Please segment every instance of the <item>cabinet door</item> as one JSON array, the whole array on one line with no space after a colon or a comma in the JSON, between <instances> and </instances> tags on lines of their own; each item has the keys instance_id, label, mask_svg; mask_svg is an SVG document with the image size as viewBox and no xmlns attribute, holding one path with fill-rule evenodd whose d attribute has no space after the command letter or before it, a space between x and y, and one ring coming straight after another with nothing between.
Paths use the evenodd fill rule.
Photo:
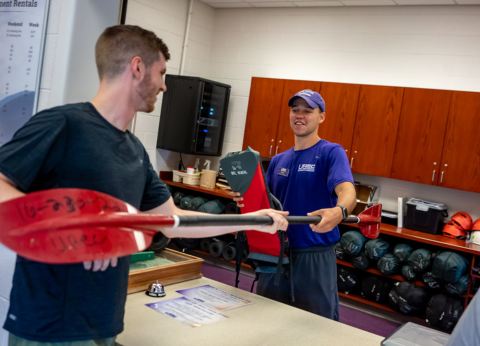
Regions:
<instances>
[{"instance_id":1,"label":"cabinet door","mask_svg":"<svg viewBox=\"0 0 480 346\"><path fill-rule=\"evenodd\" d=\"M319 127L318 133L319 137L331 142L340 144L345 150L348 157L350 157L351 147L354 130L358 101L360 89L360 85L338 83L322 82L320 92L321 95L325 101L325 108L326 117L324 122Z\"/></svg>"},{"instance_id":2,"label":"cabinet door","mask_svg":"<svg viewBox=\"0 0 480 346\"><path fill-rule=\"evenodd\" d=\"M480 93L453 91L448 119L444 145L438 185L444 187L476 192L480 192Z\"/></svg>"},{"instance_id":3,"label":"cabinet door","mask_svg":"<svg viewBox=\"0 0 480 346\"><path fill-rule=\"evenodd\" d=\"M395 87L362 85L360 89L360 93L355 126L351 157L351 162L352 172L360 173L378 176L390 177L399 119L404 89L403 87Z\"/></svg>"},{"instance_id":4,"label":"cabinet door","mask_svg":"<svg viewBox=\"0 0 480 346\"><path fill-rule=\"evenodd\" d=\"M391 178L432 185L436 185L438 180L441 157L452 91L427 89L405 88L392 167Z\"/></svg>"},{"instance_id":5,"label":"cabinet door","mask_svg":"<svg viewBox=\"0 0 480 346\"><path fill-rule=\"evenodd\" d=\"M251 85L243 145L243 151L249 146L253 149L259 152L261 157L269 157L273 156L276 139L279 117L284 86L284 80L277 79L259 78L253 77Z\"/></svg>"},{"instance_id":6,"label":"cabinet door","mask_svg":"<svg viewBox=\"0 0 480 346\"><path fill-rule=\"evenodd\" d=\"M281 110L279 120L277 136L277 140L275 148L275 154L283 152L294 146L295 142L294 135L290 125L290 107L288 107L288 102L290 98L300 91L307 89L317 92L320 92L320 82L295 80L285 80L283 95L281 103Z\"/></svg>"}]
</instances>

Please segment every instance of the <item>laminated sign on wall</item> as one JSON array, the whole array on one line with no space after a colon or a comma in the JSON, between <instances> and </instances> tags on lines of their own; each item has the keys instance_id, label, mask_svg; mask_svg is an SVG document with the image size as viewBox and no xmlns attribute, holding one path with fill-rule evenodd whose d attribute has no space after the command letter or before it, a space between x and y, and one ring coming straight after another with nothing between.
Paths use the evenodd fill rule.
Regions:
<instances>
[{"instance_id":1,"label":"laminated sign on wall","mask_svg":"<svg viewBox=\"0 0 480 346\"><path fill-rule=\"evenodd\" d=\"M49 0L19 1L15 0L7 1L0 0L0 48L0 97L0 147L9 141L17 130L26 123L31 116L36 112L40 77L40 70L43 51Z\"/></svg>"}]
</instances>

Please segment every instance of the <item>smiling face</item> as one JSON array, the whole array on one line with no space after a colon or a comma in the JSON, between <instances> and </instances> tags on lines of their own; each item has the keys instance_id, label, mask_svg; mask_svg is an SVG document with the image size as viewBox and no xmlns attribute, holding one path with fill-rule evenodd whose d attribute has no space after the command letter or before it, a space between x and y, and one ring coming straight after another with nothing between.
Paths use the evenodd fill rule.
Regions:
<instances>
[{"instance_id":1,"label":"smiling face","mask_svg":"<svg viewBox=\"0 0 480 346\"><path fill-rule=\"evenodd\" d=\"M325 113L321 112L320 108L314 108L310 107L306 101L302 97L298 97L293 101L290 113L290 124L295 136L300 137L307 137L311 135L317 135L318 129L319 124L325 120Z\"/></svg>"},{"instance_id":2,"label":"smiling face","mask_svg":"<svg viewBox=\"0 0 480 346\"><path fill-rule=\"evenodd\" d=\"M166 86L164 80L164 76L166 72L166 62L164 57L162 53L158 53L160 54L160 59L152 64L151 68L145 71L145 75L143 80L139 84L137 88L139 99L139 107L138 111L140 111L148 113L154 110L157 99L157 95L161 92L166 92Z\"/></svg>"}]
</instances>

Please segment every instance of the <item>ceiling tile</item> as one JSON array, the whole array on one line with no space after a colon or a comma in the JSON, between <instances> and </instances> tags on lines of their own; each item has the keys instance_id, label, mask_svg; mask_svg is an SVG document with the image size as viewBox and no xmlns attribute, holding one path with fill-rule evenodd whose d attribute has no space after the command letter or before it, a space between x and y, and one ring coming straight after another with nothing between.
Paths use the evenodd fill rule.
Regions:
<instances>
[{"instance_id":1,"label":"ceiling tile","mask_svg":"<svg viewBox=\"0 0 480 346\"><path fill-rule=\"evenodd\" d=\"M335 0L336 1L304 1L300 2L294 1L293 3L299 7L310 7L329 6L345 6L339 2Z\"/></svg>"},{"instance_id":2,"label":"ceiling tile","mask_svg":"<svg viewBox=\"0 0 480 346\"><path fill-rule=\"evenodd\" d=\"M455 2L452 0L393 0L399 5L455 5Z\"/></svg>"},{"instance_id":3,"label":"ceiling tile","mask_svg":"<svg viewBox=\"0 0 480 346\"><path fill-rule=\"evenodd\" d=\"M207 4L215 8L238 8L251 7L253 6L247 3L241 2L213 2Z\"/></svg>"},{"instance_id":4,"label":"ceiling tile","mask_svg":"<svg viewBox=\"0 0 480 346\"><path fill-rule=\"evenodd\" d=\"M293 3L289 2L268 1L264 2L248 2L255 7L296 7Z\"/></svg>"},{"instance_id":5,"label":"ceiling tile","mask_svg":"<svg viewBox=\"0 0 480 346\"><path fill-rule=\"evenodd\" d=\"M242 3L245 1L239 0L199 0L202 2L207 4L214 3Z\"/></svg>"},{"instance_id":6,"label":"ceiling tile","mask_svg":"<svg viewBox=\"0 0 480 346\"><path fill-rule=\"evenodd\" d=\"M394 1L392 0L340 0L341 3L347 6L383 6L396 5Z\"/></svg>"},{"instance_id":7,"label":"ceiling tile","mask_svg":"<svg viewBox=\"0 0 480 346\"><path fill-rule=\"evenodd\" d=\"M305 7L338 6L385 6L398 5L407 6L420 5L424 6L459 5L480 5L480 0L198 0L215 8L233 8L256 7L267 7L271 8L278 7Z\"/></svg>"}]
</instances>

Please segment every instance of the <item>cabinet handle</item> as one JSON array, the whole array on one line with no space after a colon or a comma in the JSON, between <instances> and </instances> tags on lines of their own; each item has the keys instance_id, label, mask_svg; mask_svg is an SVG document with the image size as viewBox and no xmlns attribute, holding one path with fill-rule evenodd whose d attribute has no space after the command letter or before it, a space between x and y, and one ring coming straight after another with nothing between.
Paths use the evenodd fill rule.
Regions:
<instances>
[{"instance_id":1,"label":"cabinet handle","mask_svg":"<svg viewBox=\"0 0 480 346\"><path fill-rule=\"evenodd\" d=\"M351 168L353 168L353 162L354 158L352 156L351 161Z\"/></svg>"},{"instance_id":2,"label":"cabinet handle","mask_svg":"<svg viewBox=\"0 0 480 346\"><path fill-rule=\"evenodd\" d=\"M442 171L441 175L441 179L440 183L443 183L443 179L444 171Z\"/></svg>"},{"instance_id":3,"label":"cabinet handle","mask_svg":"<svg viewBox=\"0 0 480 346\"><path fill-rule=\"evenodd\" d=\"M278 153L278 148L279 146L276 147L275 155L279 154Z\"/></svg>"},{"instance_id":4,"label":"cabinet handle","mask_svg":"<svg viewBox=\"0 0 480 346\"><path fill-rule=\"evenodd\" d=\"M436 170L433 170L432 181L433 183L434 181L434 179Z\"/></svg>"},{"instance_id":5,"label":"cabinet handle","mask_svg":"<svg viewBox=\"0 0 480 346\"><path fill-rule=\"evenodd\" d=\"M271 156L271 153L273 145L270 146L269 156Z\"/></svg>"}]
</instances>

